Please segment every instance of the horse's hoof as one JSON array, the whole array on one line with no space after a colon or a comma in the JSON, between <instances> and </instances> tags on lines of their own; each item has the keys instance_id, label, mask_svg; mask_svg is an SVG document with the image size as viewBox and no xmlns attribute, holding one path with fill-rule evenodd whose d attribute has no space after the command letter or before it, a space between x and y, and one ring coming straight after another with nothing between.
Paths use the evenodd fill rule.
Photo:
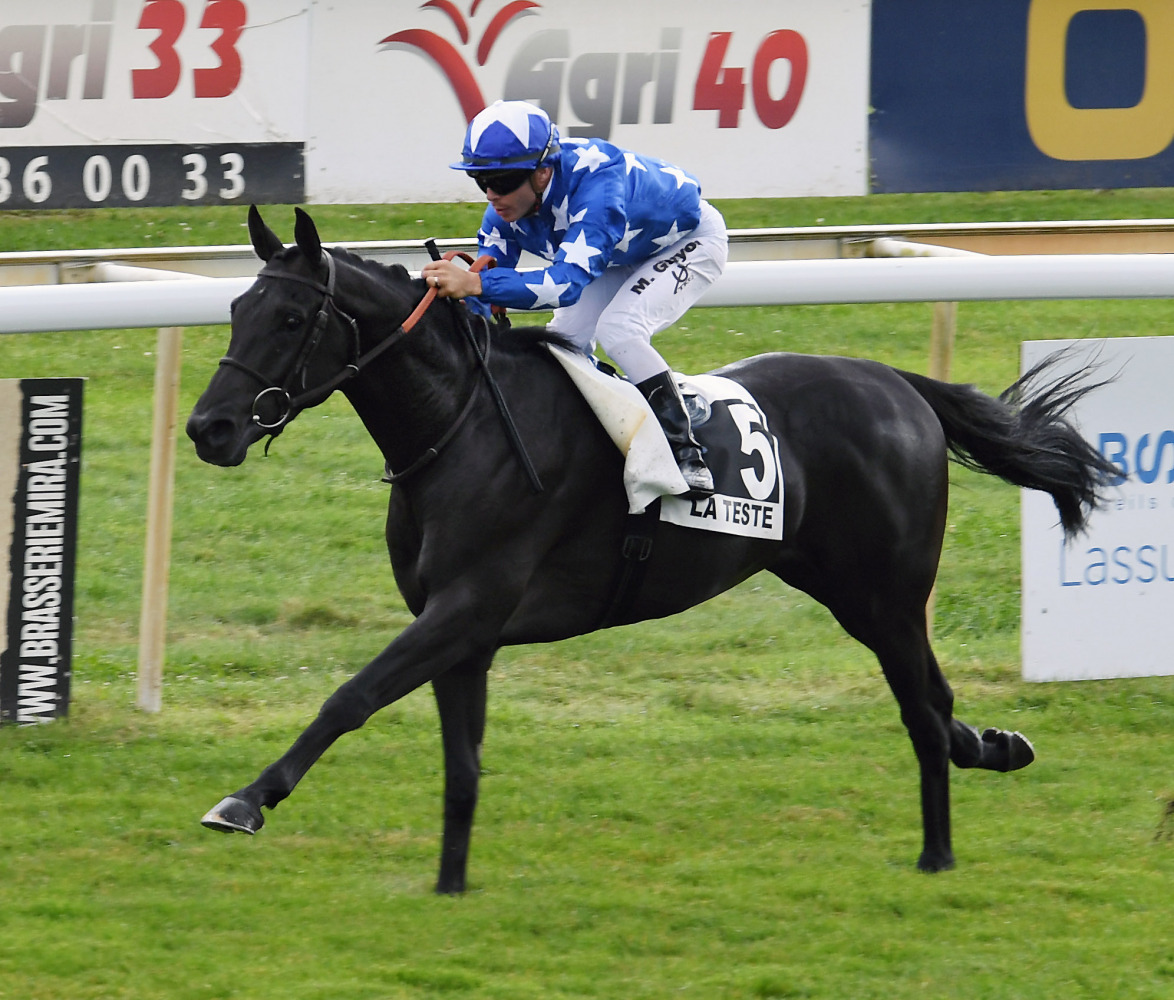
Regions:
<instances>
[{"instance_id":1,"label":"horse's hoof","mask_svg":"<svg viewBox=\"0 0 1174 1000\"><path fill-rule=\"evenodd\" d=\"M228 796L205 814L200 823L207 828L226 833L238 832L253 835L264 825L264 819L259 809L239 798Z\"/></svg>"},{"instance_id":2,"label":"horse's hoof","mask_svg":"<svg viewBox=\"0 0 1174 1000\"><path fill-rule=\"evenodd\" d=\"M917 867L921 872L930 874L955 869L955 860L952 853L941 854L925 851L919 858Z\"/></svg>"},{"instance_id":3,"label":"horse's hoof","mask_svg":"<svg viewBox=\"0 0 1174 1000\"><path fill-rule=\"evenodd\" d=\"M995 770L1006 772L1017 770L1027 766L1035 760L1034 749L1030 741L1022 734L1016 731L1012 732L989 728L982 733L983 749L983 766Z\"/></svg>"}]
</instances>

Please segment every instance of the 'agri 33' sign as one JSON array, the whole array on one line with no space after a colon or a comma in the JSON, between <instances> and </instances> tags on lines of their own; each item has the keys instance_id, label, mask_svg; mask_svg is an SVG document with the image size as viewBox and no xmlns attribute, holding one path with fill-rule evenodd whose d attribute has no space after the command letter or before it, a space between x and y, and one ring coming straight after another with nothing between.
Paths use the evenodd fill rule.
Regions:
<instances>
[{"instance_id":1,"label":"'agri 33' sign","mask_svg":"<svg viewBox=\"0 0 1174 1000\"><path fill-rule=\"evenodd\" d=\"M943 4L934 0L873 0L871 153L875 191L1167 186L1174 182L1174 5L1167 0L986 0L981 4Z\"/></svg>"},{"instance_id":2,"label":"'agri 33' sign","mask_svg":"<svg viewBox=\"0 0 1174 1000\"><path fill-rule=\"evenodd\" d=\"M542 106L566 135L604 138L688 166L709 196L863 193L868 13L865 1L822 5L792 0L718 7L702 0L579 3L561 0L430 0L424 3L357 3L342 12L316 14L313 79L325 79L332 52L348 51L347 90L379 99L350 100L312 86L310 118L317 138L307 180L314 200L383 200L398 190L425 198L474 197L467 180L446 169L458 155L466 122L495 99L527 99Z\"/></svg>"},{"instance_id":3,"label":"'agri 33' sign","mask_svg":"<svg viewBox=\"0 0 1174 1000\"><path fill-rule=\"evenodd\" d=\"M37 208L301 200L305 76L273 74L274 54L284 47L302 51L309 18L289 17L291 4L270 0L58 0L47 4L7 0L0 9L0 208Z\"/></svg>"}]
</instances>

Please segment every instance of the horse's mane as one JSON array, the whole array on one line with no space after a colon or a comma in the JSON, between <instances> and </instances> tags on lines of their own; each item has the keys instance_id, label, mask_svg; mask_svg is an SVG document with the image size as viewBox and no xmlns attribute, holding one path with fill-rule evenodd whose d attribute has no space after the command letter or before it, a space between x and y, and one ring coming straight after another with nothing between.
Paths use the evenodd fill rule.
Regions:
<instances>
[{"instance_id":1,"label":"horse's mane","mask_svg":"<svg viewBox=\"0 0 1174 1000\"><path fill-rule=\"evenodd\" d=\"M572 342L562 334L543 326L532 326L514 327L507 324L498 325L495 335L499 340L507 339L524 351L551 344L573 351L578 350Z\"/></svg>"},{"instance_id":2,"label":"horse's mane","mask_svg":"<svg viewBox=\"0 0 1174 1000\"><path fill-rule=\"evenodd\" d=\"M402 288L413 298L418 298L426 292L427 287L421 278L413 279L407 269L399 263L386 264L355 254L341 247L330 247L329 252L337 259L342 260L369 275L378 282ZM563 335L540 325L514 327L508 323L497 323L494 328L494 349L530 351L549 343L571 350L576 350L575 346ZM453 310L466 308L457 301L445 300ZM470 314L472 322L479 322L478 318Z\"/></svg>"},{"instance_id":3,"label":"horse's mane","mask_svg":"<svg viewBox=\"0 0 1174 1000\"><path fill-rule=\"evenodd\" d=\"M343 261L356 268L367 273L380 282L395 284L415 284L406 268L400 264L384 264L369 258L365 258L342 247L334 246L325 249L337 259Z\"/></svg>"}]
</instances>

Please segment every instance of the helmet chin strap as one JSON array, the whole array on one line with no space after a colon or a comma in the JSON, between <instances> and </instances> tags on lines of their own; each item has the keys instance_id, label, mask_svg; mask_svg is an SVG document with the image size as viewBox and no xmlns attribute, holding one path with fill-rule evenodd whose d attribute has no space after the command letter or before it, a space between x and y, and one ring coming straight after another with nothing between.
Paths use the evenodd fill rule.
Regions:
<instances>
[{"instance_id":1,"label":"helmet chin strap","mask_svg":"<svg viewBox=\"0 0 1174 1000\"><path fill-rule=\"evenodd\" d=\"M529 217L537 214L541 207L544 193L548 187L553 174L553 168L538 166L531 174L527 182L530 188L536 197L535 201L531 208L527 211L523 217ZM546 183L539 187L536 180L536 173L542 169L546 169L551 172L547 176Z\"/></svg>"}]
</instances>

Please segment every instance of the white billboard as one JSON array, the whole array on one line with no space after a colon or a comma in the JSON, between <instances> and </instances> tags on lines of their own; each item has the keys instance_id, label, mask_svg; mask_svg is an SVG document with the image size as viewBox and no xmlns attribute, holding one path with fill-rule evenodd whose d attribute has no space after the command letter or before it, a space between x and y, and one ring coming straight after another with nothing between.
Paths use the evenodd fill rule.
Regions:
<instances>
[{"instance_id":1,"label":"white billboard","mask_svg":"<svg viewBox=\"0 0 1174 1000\"><path fill-rule=\"evenodd\" d=\"M708 0L593 0L589 5L573 0L419 3L359 1L314 7L306 185L311 202L360 202L474 200L481 197L466 177L447 168L459 158L466 123L480 108L497 99L526 99L541 105L566 135L597 137L677 163L698 176L706 197L766 197L866 194L870 3L865 0L812 3L807 0L714 4Z\"/></svg>"},{"instance_id":2,"label":"white billboard","mask_svg":"<svg viewBox=\"0 0 1174 1000\"><path fill-rule=\"evenodd\" d=\"M1023 371L1058 349L1065 351L1055 373L1086 372L1085 378L1114 380L1080 400L1070 414L1087 440L1119 468L1121 475L1108 489L1109 504L1091 516L1088 533L1065 544L1052 500L1045 493L1022 492L1022 669L1025 680L1046 681L1165 675L1174 674L1166 633L1174 607L1174 407L1169 388L1174 366L1174 336L1101 340L1027 342L1022 345Z\"/></svg>"},{"instance_id":3,"label":"white billboard","mask_svg":"<svg viewBox=\"0 0 1174 1000\"><path fill-rule=\"evenodd\" d=\"M425 0L4 0L0 5L0 209L288 202L373 203L480 199L469 179L447 168L459 155L467 120L497 98L529 99L543 106L567 136L595 136L678 163L700 178L707 198L866 194L870 10L869 0L793 0L715 5L705 0Z\"/></svg>"}]
</instances>

